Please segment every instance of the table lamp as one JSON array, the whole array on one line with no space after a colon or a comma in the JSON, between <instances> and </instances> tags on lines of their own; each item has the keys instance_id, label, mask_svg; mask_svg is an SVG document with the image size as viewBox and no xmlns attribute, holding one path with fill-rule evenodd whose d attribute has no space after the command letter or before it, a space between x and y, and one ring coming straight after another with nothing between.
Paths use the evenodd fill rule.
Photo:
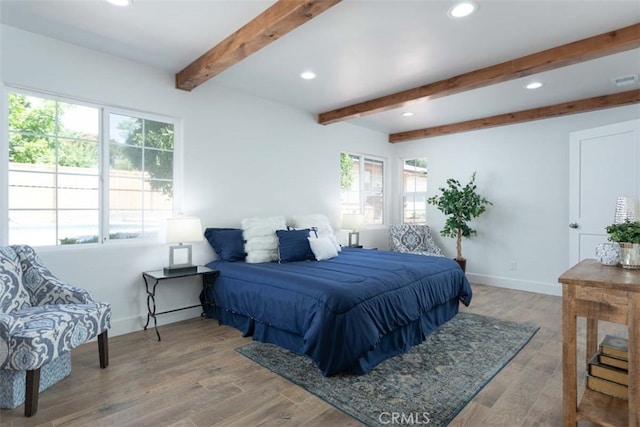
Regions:
<instances>
[{"instance_id":1,"label":"table lamp","mask_svg":"<svg viewBox=\"0 0 640 427\"><path fill-rule=\"evenodd\" d=\"M193 273L197 271L197 266L192 265L192 245L183 243L201 241L203 235L201 222L199 218L195 217L175 217L166 219L166 227L165 242L171 244L179 243L176 245L169 246L169 266L164 268L165 275L171 275L189 273Z\"/></svg>"},{"instance_id":2,"label":"table lamp","mask_svg":"<svg viewBox=\"0 0 640 427\"><path fill-rule=\"evenodd\" d=\"M359 230L364 228L365 224L364 215L360 214L343 214L342 219L342 229L351 230L349 233L349 247L359 247Z\"/></svg>"}]
</instances>

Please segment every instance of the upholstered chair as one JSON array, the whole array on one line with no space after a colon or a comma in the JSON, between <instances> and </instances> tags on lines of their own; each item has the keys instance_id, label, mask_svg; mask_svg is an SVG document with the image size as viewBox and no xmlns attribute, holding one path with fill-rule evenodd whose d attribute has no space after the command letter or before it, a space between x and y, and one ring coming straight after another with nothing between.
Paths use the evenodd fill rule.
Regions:
<instances>
[{"instance_id":1,"label":"upholstered chair","mask_svg":"<svg viewBox=\"0 0 640 427\"><path fill-rule=\"evenodd\" d=\"M391 251L444 257L441 250L434 241L431 234L428 226L423 224L400 224L389 226L389 243Z\"/></svg>"},{"instance_id":2,"label":"upholstered chair","mask_svg":"<svg viewBox=\"0 0 640 427\"><path fill-rule=\"evenodd\" d=\"M39 392L70 374L71 368L70 351L97 336L100 366L104 370L108 365L108 338L107 331L110 326L111 309L109 304L97 302L87 290L71 286L60 281L43 265L32 248L26 245L0 246L0 408L14 408L25 402L25 416L32 416L37 412Z\"/></svg>"}]
</instances>

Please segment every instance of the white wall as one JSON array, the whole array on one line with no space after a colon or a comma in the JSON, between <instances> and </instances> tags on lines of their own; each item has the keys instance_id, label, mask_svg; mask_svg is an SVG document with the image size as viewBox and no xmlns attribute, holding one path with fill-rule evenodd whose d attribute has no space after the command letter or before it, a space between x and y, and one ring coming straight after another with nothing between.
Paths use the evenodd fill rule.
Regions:
<instances>
[{"instance_id":1,"label":"white wall","mask_svg":"<svg viewBox=\"0 0 640 427\"><path fill-rule=\"evenodd\" d=\"M212 80L192 92L175 90L173 74L2 25L2 77L6 85L23 87L130 109L181 118L184 141L184 193L182 199L182 210L185 214L201 216L204 226L239 226L241 218L252 216L277 215L289 216L301 213L326 213L337 230L340 221L339 202L339 154L342 149L389 158L393 149L385 135L348 124L319 126L312 115L281 105L218 86ZM141 329L146 319L146 300L141 272L160 268L168 262L168 248L158 243L116 242L112 245L84 245L77 247L38 248L38 252L45 263L57 276L71 283L92 290L98 298L112 303L113 319L112 335ZM200 284L196 278L162 282L158 289L158 312L197 303ZM194 245L194 262L207 263L215 256L206 242ZM196 316L200 311L194 309L159 317L159 324ZM362 236L366 245L379 245L377 238L386 243L386 231L377 230ZM3 185L1 196L5 201L7 187Z\"/></svg>"},{"instance_id":2,"label":"white wall","mask_svg":"<svg viewBox=\"0 0 640 427\"><path fill-rule=\"evenodd\" d=\"M421 140L397 144L395 154L398 158L427 157L429 172L429 195L438 194L438 188L444 186L447 178L456 178L463 184L469 180L473 172L477 171L477 183L479 192L493 203L482 216L473 222L478 235L463 241L463 255L468 259L467 274L472 282L488 284L560 295L561 289L557 277L569 267L569 174L569 136L570 132L628 120L640 117L640 106L634 105L606 110ZM449 256L455 256L455 239L441 237L437 232L443 227L445 216L431 205L428 211L428 223L436 232L435 237ZM511 269L512 262L516 262L516 270Z\"/></svg>"},{"instance_id":3,"label":"white wall","mask_svg":"<svg viewBox=\"0 0 640 427\"><path fill-rule=\"evenodd\" d=\"M638 105L596 112L392 145L386 142L386 135L347 124L317 125L311 114L219 86L212 80L190 93L174 89L173 74L2 25L1 78L7 84L183 119L185 182L182 212L200 216L205 226L238 226L242 217L320 212L327 214L337 230L339 223L339 154L341 150L365 153L389 159L390 170L397 170L396 158L428 157L431 195L451 176L464 181L477 170L479 190L495 204L475 224L480 234L462 244L471 281L558 294L557 276L568 267L568 145L570 132L640 117ZM167 261L167 247L158 243L118 242L111 246L95 245L38 249L41 257L56 275L74 284L88 288L113 306L113 335L140 329L146 318L146 302L141 271L161 268ZM159 289L158 311L198 303L199 282L193 278L164 283ZM430 208L428 221L448 255L454 256L454 241L437 236L445 218L434 208ZM367 246L387 248L386 229L362 231L361 242ZM205 263L214 258L211 250L204 241L194 247L194 262ZM199 315L197 308L160 317L160 324ZM398 208L387 211L391 223L400 221ZM6 184L0 188L1 200L6 203ZM510 270L511 261L517 262L517 270Z\"/></svg>"}]
</instances>

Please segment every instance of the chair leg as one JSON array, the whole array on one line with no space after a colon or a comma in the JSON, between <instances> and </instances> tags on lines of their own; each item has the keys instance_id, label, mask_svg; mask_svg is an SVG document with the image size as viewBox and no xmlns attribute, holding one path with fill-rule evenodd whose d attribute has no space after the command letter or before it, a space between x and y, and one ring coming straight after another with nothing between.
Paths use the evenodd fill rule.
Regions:
<instances>
[{"instance_id":1,"label":"chair leg","mask_svg":"<svg viewBox=\"0 0 640 427\"><path fill-rule=\"evenodd\" d=\"M25 417L31 417L36 413L38 409L39 386L40 384L40 368L37 369L26 371L26 379L25 402Z\"/></svg>"},{"instance_id":2,"label":"chair leg","mask_svg":"<svg viewBox=\"0 0 640 427\"><path fill-rule=\"evenodd\" d=\"M103 370L108 366L109 362L108 343L108 333L106 330L98 336L99 357L100 361L100 366Z\"/></svg>"}]
</instances>

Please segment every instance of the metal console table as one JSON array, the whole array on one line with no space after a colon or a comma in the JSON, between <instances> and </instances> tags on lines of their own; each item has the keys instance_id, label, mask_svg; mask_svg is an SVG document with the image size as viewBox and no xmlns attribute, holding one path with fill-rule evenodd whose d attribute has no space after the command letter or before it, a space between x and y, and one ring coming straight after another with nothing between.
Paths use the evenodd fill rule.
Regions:
<instances>
[{"instance_id":1,"label":"metal console table","mask_svg":"<svg viewBox=\"0 0 640 427\"><path fill-rule=\"evenodd\" d=\"M194 272L175 274L165 274L163 270L146 271L142 273L145 285L147 296L147 309L148 307L147 320L143 330L147 330L152 317L154 321L154 326L159 342L161 339L157 324L157 316L183 310L200 307L200 304L183 307L178 308L161 312L156 312L156 289L159 283L164 280L196 276L202 276L203 282L203 287L212 286L220 271L203 266L197 266L197 270ZM151 280L154 283L151 285Z\"/></svg>"}]
</instances>

